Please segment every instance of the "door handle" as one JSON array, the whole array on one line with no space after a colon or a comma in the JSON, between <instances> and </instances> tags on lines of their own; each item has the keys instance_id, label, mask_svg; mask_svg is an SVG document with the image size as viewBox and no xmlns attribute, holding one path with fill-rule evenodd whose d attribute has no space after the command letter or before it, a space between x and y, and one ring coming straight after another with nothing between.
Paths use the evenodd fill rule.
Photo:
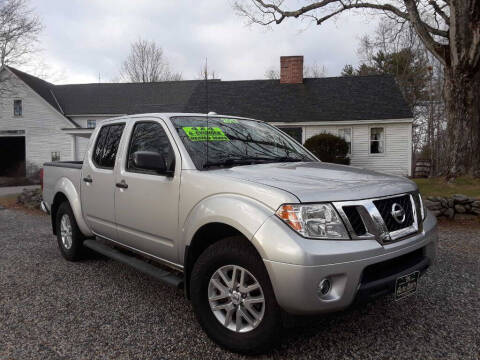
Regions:
<instances>
[{"instance_id":1,"label":"door handle","mask_svg":"<svg viewBox=\"0 0 480 360\"><path fill-rule=\"evenodd\" d=\"M83 178L83 181L86 183L92 183L93 181L93 180L89 174L88 176Z\"/></svg>"},{"instance_id":2,"label":"door handle","mask_svg":"<svg viewBox=\"0 0 480 360\"><path fill-rule=\"evenodd\" d=\"M119 183L116 183L116 187L124 189L127 189L128 188L128 184L126 184L125 180L123 180Z\"/></svg>"}]
</instances>

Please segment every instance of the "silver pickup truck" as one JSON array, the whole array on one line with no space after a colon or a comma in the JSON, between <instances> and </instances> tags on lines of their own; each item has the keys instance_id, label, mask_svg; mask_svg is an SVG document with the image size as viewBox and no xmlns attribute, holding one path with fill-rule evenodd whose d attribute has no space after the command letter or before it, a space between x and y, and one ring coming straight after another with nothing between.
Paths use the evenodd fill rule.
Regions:
<instances>
[{"instance_id":1,"label":"silver pickup truck","mask_svg":"<svg viewBox=\"0 0 480 360\"><path fill-rule=\"evenodd\" d=\"M263 351L274 344L282 327L282 313L311 314L341 310L356 302L387 294L399 299L416 292L418 278L434 261L437 237L435 217L426 210L416 184L405 178L377 173L353 167L322 163L314 155L281 131L263 121L227 116L192 114L145 114L116 118L102 122L94 132L83 162L57 162L45 164L42 208L51 215L52 226L62 255L71 262L80 259L89 248L130 265L172 285L183 286L202 327L213 340L230 350L246 353Z\"/></svg>"}]
</instances>

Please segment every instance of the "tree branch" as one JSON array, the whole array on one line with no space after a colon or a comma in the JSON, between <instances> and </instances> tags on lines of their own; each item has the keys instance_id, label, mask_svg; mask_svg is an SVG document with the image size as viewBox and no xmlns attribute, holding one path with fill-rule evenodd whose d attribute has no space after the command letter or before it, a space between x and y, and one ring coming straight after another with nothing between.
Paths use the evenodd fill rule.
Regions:
<instances>
[{"instance_id":1,"label":"tree branch","mask_svg":"<svg viewBox=\"0 0 480 360\"><path fill-rule=\"evenodd\" d=\"M261 6L266 9L270 9L277 13L278 13L282 16L275 22L279 25L285 18L289 17L293 17L297 18L302 15L306 13L317 9L325 6L331 3L337 2L339 0L325 0L318 2L313 3L307 6L305 6L297 10L293 11L284 11L278 6L272 3L266 3L262 0L252 0L257 3Z\"/></svg>"},{"instance_id":2,"label":"tree branch","mask_svg":"<svg viewBox=\"0 0 480 360\"><path fill-rule=\"evenodd\" d=\"M450 61L449 54L449 50L443 45L435 41L432 37L424 23L421 19L416 5L415 0L404 0L408 13L409 19L419 36L422 40L426 47L442 64L447 65Z\"/></svg>"},{"instance_id":3,"label":"tree branch","mask_svg":"<svg viewBox=\"0 0 480 360\"><path fill-rule=\"evenodd\" d=\"M449 25L450 23L450 19L449 17L436 2L435 0L430 0L429 3L434 9L435 12L441 16L446 23L447 24Z\"/></svg>"},{"instance_id":4,"label":"tree branch","mask_svg":"<svg viewBox=\"0 0 480 360\"><path fill-rule=\"evenodd\" d=\"M357 0L353 2L345 3L340 0L325 0L313 3L297 10L289 11L281 9L280 6L273 3L269 3L262 0L251 0L256 8L260 10L264 15L268 14L273 16L272 20L268 21L260 21L256 19L250 14L249 19L255 22L265 25L273 23L279 24L289 17L297 18L309 12L323 8L324 8L328 5L335 3L339 4L339 8L324 16L317 20L317 24L319 25L332 17L350 9L369 9L380 10L392 13L401 18L406 20L410 20L409 14L401 10L397 7L387 3L381 4L366 2L361 2ZM430 33L448 39L448 31L433 27L430 25L422 21L419 16L419 20L424 28ZM243 9L241 5L237 3L236 6L244 15L248 12ZM279 14L278 18L274 15Z\"/></svg>"}]
</instances>

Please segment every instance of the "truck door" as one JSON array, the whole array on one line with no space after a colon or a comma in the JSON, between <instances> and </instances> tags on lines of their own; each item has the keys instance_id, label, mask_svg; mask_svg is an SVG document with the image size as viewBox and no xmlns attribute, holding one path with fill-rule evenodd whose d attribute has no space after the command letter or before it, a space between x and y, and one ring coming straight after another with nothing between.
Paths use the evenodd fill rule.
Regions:
<instances>
[{"instance_id":1,"label":"truck door","mask_svg":"<svg viewBox=\"0 0 480 360\"><path fill-rule=\"evenodd\" d=\"M178 263L177 253L175 243L178 227L178 209L181 161L179 152L169 136L169 131L161 120L140 120L130 125L131 129L129 138L126 144L123 158L117 172L115 198L115 213L119 242L161 259L174 263ZM172 173L168 174L160 174L153 171L136 167L133 160L134 152L145 151L160 153L164 156L166 168Z\"/></svg>"},{"instance_id":2,"label":"truck door","mask_svg":"<svg viewBox=\"0 0 480 360\"><path fill-rule=\"evenodd\" d=\"M106 237L110 239L115 239L117 235L115 221L114 203L115 183L114 167L115 169L116 158L125 124L123 123L115 123L102 126L99 131L95 141L93 150L91 146L85 157L82 173L81 190L82 203L85 220L95 234Z\"/></svg>"}]
</instances>

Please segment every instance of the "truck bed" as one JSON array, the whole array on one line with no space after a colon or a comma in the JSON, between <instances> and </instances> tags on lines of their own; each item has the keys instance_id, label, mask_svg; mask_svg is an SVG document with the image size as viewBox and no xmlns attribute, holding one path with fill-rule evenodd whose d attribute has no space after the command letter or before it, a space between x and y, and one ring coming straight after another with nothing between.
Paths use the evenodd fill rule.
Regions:
<instances>
[{"instance_id":1,"label":"truck bed","mask_svg":"<svg viewBox=\"0 0 480 360\"><path fill-rule=\"evenodd\" d=\"M43 196L45 202L51 206L56 191L55 186L61 181L65 187L68 182L72 184L78 197L80 194L80 189L83 161L59 161L57 162L49 162L44 164L44 174L43 183L44 187Z\"/></svg>"}]
</instances>

